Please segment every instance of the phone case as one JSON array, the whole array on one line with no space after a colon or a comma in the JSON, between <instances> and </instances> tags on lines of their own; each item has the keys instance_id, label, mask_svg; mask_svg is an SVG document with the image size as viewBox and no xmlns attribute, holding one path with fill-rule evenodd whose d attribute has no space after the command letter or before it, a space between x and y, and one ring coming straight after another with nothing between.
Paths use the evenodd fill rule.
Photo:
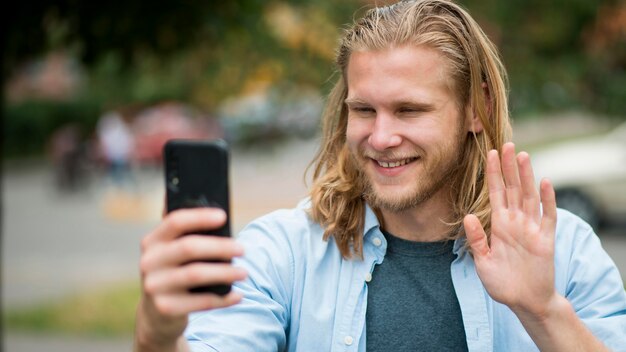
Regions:
<instances>
[{"instance_id":1,"label":"phone case","mask_svg":"<svg viewBox=\"0 0 626 352\"><path fill-rule=\"evenodd\" d=\"M228 175L228 146L223 140L191 140L175 139L167 142L164 147L166 193L167 213L182 208L205 207L220 207L228 214L227 223L221 228L205 232L199 231L195 233L230 237L230 217ZM214 285L216 286L196 287L189 290L192 292L211 292L222 295L230 293L230 285Z\"/></svg>"}]
</instances>

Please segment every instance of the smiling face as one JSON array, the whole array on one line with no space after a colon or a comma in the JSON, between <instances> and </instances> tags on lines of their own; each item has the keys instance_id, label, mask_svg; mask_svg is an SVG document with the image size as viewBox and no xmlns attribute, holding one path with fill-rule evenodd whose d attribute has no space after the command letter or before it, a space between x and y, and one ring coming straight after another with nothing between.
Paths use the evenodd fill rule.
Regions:
<instances>
[{"instance_id":1,"label":"smiling face","mask_svg":"<svg viewBox=\"0 0 626 352\"><path fill-rule=\"evenodd\" d=\"M434 197L446 197L451 177L458 169L464 143L471 123L471 117L467 109L462 109L452 89L453 85L449 78L444 58L434 49L406 45L378 51L356 51L351 54L347 72L348 95L346 101L348 109L348 120L346 138L351 153L365 177L367 188L365 196L370 205L385 211L398 212L414 208Z\"/></svg>"}]
</instances>

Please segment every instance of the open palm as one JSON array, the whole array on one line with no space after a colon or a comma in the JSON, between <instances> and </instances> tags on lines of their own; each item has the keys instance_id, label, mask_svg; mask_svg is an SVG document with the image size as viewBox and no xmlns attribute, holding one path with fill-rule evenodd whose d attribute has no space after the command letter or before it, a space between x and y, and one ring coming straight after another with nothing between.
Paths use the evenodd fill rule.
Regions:
<instances>
[{"instance_id":1,"label":"open palm","mask_svg":"<svg viewBox=\"0 0 626 352\"><path fill-rule=\"evenodd\" d=\"M510 307L513 311L541 315L556 295L554 284L554 242L556 222L556 205L554 191L548 180L542 180L539 192L535 185L534 177L529 157L525 151L515 156L515 147L511 142L503 145L501 162L497 150L489 151L486 172L492 211L491 218L491 231L489 242L481 224L475 215L467 215L464 221L467 237L474 256L478 274L486 290L493 299Z\"/></svg>"}]
</instances>

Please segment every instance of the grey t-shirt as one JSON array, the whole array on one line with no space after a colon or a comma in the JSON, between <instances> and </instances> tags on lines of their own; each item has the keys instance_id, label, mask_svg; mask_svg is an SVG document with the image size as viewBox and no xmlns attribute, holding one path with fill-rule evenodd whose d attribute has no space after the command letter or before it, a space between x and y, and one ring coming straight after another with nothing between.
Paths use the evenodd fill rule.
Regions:
<instances>
[{"instance_id":1,"label":"grey t-shirt","mask_svg":"<svg viewBox=\"0 0 626 352\"><path fill-rule=\"evenodd\" d=\"M453 241L435 242L414 242L398 238L384 232L388 244L386 254L382 263L374 268L372 279L368 284L368 291L366 321L366 341L367 351L392 351L396 352L407 351L468 351L466 339L459 303L452 283L450 267L456 256L452 253Z\"/></svg>"}]
</instances>

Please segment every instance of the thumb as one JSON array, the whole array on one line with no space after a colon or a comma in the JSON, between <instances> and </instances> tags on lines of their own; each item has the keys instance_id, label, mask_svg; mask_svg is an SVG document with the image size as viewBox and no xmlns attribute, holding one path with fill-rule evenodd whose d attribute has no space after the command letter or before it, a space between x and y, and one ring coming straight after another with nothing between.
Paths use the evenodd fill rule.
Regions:
<instances>
[{"instance_id":1,"label":"thumb","mask_svg":"<svg viewBox=\"0 0 626 352\"><path fill-rule=\"evenodd\" d=\"M487 240L486 234L479 220L476 216L472 214L465 215L465 217L463 222L468 242L472 251L475 256L484 256L488 254L490 250Z\"/></svg>"}]
</instances>

